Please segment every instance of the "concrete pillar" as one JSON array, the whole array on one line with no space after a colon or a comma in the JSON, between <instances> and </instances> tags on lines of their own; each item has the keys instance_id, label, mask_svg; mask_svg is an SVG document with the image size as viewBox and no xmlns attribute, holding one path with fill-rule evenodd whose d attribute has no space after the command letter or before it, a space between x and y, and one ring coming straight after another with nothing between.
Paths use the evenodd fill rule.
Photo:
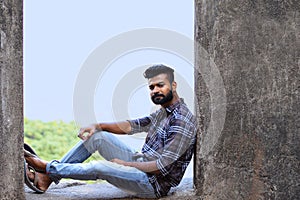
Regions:
<instances>
[{"instance_id":1,"label":"concrete pillar","mask_svg":"<svg viewBox=\"0 0 300 200\"><path fill-rule=\"evenodd\" d=\"M257 1L249 0L195 0L195 46L196 56L195 89L198 100L198 110L197 114L200 124L197 150L195 158L195 182L197 193L204 199L299 199L300 195L300 56L300 0L284 0L280 1L268 0Z\"/></svg>"},{"instance_id":2,"label":"concrete pillar","mask_svg":"<svg viewBox=\"0 0 300 200\"><path fill-rule=\"evenodd\" d=\"M1 0L0 3L0 100L0 161L0 200L9 199L25 199L24 193L23 174L23 101L23 36L23 2L20 0Z\"/></svg>"}]
</instances>

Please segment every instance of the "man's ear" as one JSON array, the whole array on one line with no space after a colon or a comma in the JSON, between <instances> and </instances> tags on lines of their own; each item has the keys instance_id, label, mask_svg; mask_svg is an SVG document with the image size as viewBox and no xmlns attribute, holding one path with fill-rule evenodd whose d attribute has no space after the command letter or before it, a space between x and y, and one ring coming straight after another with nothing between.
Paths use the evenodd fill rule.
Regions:
<instances>
[{"instance_id":1,"label":"man's ear","mask_svg":"<svg viewBox=\"0 0 300 200\"><path fill-rule=\"evenodd\" d=\"M172 91L176 91L177 87L177 84L174 80L172 83Z\"/></svg>"}]
</instances>

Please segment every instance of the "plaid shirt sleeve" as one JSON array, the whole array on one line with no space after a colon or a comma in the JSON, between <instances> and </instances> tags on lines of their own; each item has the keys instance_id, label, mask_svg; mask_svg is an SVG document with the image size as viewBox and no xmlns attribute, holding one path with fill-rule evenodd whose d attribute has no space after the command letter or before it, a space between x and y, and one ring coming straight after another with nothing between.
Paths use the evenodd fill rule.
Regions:
<instances>
[{"instance_id":1,"label":"plaid shirt sleeve","mask_svg":"<svg viewBox=\"0 0 300 200\"><path fill-rule=\"evenodd\" d=\"M181 156L185 154L195 142L196 129L195 128L196 125L182 116L180 117L182 118L173 119L169 128L168 133L171 137L168 140L168 142L165 147L160 158L157 161L157 166L162 174L164 176L168 174L172 171L172 167L174 167L173 163L179 160Z\"/></svg>"},{"instance_id":2,"label":"plaid shirt sleeve","mask_svg":"<svg viewBox=\"0 0 300 200\"><path fill-rule=\"evenodd\" d=\"M151 123L150 117L146 117L142 118L133 120L126 120L130 123L131 127L131 132L127 134L131 135L137 133L143 132L147 132L147 131L149 127L150 121Z\"/></svg>"},{"instance_id":3,"label":"plaid shirt sleeve","mask_svg":"<svg viewBox=\"0 0 300 200\"><path fill-rule=\"evenodd\" d=\"M149 131L149 127L151 126L153 119L154 118L157 116L158 112L159 111L157 111L147 116L142 118L131 120L126 120L130 123L131 127L131 132L127 134L131 135L137 133L143 132L147 132Z\"/></svg>"}]
</instances>

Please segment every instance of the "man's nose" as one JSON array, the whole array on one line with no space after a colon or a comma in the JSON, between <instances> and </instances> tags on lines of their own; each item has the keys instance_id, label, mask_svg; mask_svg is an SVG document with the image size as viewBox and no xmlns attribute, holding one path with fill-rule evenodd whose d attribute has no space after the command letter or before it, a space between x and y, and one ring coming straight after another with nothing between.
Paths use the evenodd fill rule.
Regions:
<instances>
[{"instance_id":1,"label":"man's nose","mask_svg":"<svg viewBox=\"0 0 300 200\"><path fill-rule=\"evenodd\" d=\"M159 93L159 88L156 86L155 86L152 91L153 94Z\"/></svg>"}]
</instances>

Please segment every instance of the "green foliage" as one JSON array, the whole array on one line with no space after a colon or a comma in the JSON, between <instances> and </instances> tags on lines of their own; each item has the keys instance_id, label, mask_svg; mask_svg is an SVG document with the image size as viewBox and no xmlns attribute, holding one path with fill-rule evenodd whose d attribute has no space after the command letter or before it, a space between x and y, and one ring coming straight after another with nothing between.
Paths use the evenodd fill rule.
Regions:
<instances>
[{"instance_id":1,"label":"green foliage","mask_svg":"<svg viewBox=\"0 0 300 200\"><path fill-rule=\"evenodd\" d=\"M76 143L81 140L77 137L78 128L74 122L67 123L62 121L43 122L39 120L30 120L26 118L24 120L24 142L29 144L36 152L41 158L48 161L56 159L57 160L61 159ZM87 160L87 162L93 160L97 160L102 159L98 154L94 154L92 157Z\"/></svg>"}]
</instances>

